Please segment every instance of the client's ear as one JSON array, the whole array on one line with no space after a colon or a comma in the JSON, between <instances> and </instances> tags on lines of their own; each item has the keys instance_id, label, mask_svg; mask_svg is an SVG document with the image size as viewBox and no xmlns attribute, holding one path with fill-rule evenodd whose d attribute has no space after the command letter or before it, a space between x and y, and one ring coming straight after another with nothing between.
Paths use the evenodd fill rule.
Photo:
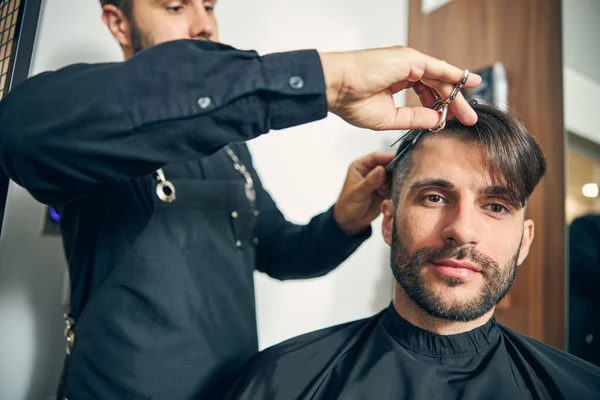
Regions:
<instances>
[{"instance_id":1,"label":"client's ear","mask_svg":"<svg viewBox=\"0 0 600 400\"><path fill-rule=\"evenodd\" d=\"M529 253L529 250L533 240L534 236L534 222L528 218L524 223L523 238L522 236L521 246L517 263L520 266L524 261Z\"/></svg>"},{"instance_id":2,"label":"client's ear","mask_svg":"<svg viewBox=\"0 0 600 400\"><path fill-rule=\"evenodd\" d=\"M393 223L394 219L395 211L395 206L391 200L386 200L382 202L381 211L383 215L382 229L382 233L384 240L387 244L391 246L392 240Z\"/></svg>"}]
</instances>

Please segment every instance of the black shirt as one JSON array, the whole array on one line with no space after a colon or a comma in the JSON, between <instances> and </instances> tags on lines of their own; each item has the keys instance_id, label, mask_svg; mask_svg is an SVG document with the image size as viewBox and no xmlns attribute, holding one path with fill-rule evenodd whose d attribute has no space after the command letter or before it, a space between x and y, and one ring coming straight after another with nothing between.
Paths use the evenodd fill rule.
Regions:
<instances>
[{"instance_id":1,"label":"black shirt","mask_svg":"<svg viewBox=\"0 0 600 400\"><path fill-rule=\"evenodd\" d=\"M324 118L327 113L324 82L319 56L314 50L262 56L215 43L186 40L162 44L143 51L125 63L81 64L38 75L16 87L0 105L0 163L14 181L24 187L40 202L60 206L62 235L71 278L71 313L75 320L76 337L71 356L67 357L60 393L76 399L218 398L242 364L258 350L252 273L256 269L281 280L322 276L344 261L370 234L370 229L355 237L347 237L334 220L331 208L303 227L287 222L259 181L246 145L241 143L274 129L280 129ZM244 197L244 180L222 148L228 144L251 173L257 191L255 204ZM175 185L177 198L171 205L157 199L155 171L160 168Z\"/></svg>"},{"instance_id":2,"label":"black shirt","mask_svg":"<svg viewBox=\"0 0 600 400\"><path fill-rule=\"evenodd\" d=\"M370 399L384 400L415 399L431 400L530 399L600 399L600 368L564 352L523 336L497 323L493 318L484 325L471 331L460 334L443 336L419 328L404 320L391 306L374 317L337 326L297 337L263 351L250 362L227 398L243 400L340 399L347 400Z\"/></svg>"}]
</instances>

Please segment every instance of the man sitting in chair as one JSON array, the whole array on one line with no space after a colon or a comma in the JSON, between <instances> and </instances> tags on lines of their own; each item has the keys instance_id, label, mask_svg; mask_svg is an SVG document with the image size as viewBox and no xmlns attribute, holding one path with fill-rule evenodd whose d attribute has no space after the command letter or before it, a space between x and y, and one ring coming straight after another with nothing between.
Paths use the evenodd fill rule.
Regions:
<instances>
[{"instance_id":1,"label":"man sitting in chair","mask_svg":"<svg viewBox=\"0 0 600 400\"><path fill-rule=\"evenodd\" d=\"M378 399L474 399L600 399L600 369L569 354L519 334L497 323L493 316L495 307L512 286L517 268L526 258L534 236L534 222L526 217L527 200L546 171L545 157L534 137L512 116L494 107L476 104L478 123L469 127L451 119L441 132L418 131L410 133L398 148L403 155L395 161L392 174L393 198L383 203L383 236L391 248L391 266L396 282L392 305L375 316L300 336L266 350L252 360L229 395L233 399L280 400L303 399Z\"/></svg>"}]
</instances>

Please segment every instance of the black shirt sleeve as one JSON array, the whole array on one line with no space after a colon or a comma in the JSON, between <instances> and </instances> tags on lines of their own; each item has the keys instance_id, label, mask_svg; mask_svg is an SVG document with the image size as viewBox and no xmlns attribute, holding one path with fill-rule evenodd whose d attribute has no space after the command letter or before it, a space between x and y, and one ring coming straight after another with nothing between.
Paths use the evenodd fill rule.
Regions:
<instances>
[{"instance_id":1,"label":"black shirt sleeve","mask_svg":"<svg viewBox=\"0 0 600 400\"><path fill-rule=\"evenodd\" d=\"M334 269L351 255L371 234L371 227L356 236L349 236L343 232L335 220L333 214L333 206L327 211L312 218L307 225L301 226L288 222L276 207L269 207L261 212L258 222L258 235L259 239L257 269L274 278L282 280L291 279L303 279L323 276Z\"/></svg>"},{"instance_id":2,"label":"black shirt sleeve","mask_svg":"<svg viewBox=\"0 0 600 400\"><path fill-rule=\"evenodd\" d=\"M252 166L253 178L257 192L257 204L260 214L257 219L256 231L258 240L257 257L257 269L272 277L280 280L313 278L324 275L334 269L345 260L367 239L371 236L372 231L371 227L354 236L348 236L339 226L333 215L333 206L325 212L315 216L307 225L298 225L287 221L268 192L263 186L257 173ZM245 159L251 160L251 156L248 150L244 145L243 155Z\"/></svg>"},{"instance_id":3,"label":"black shirt sleeve","mask_svg":"<svg viewBox=\"0 0 600 400\"><path fill-rule=\"evenodd\" d=\"M324 118L327 114L324 79L317 51L309 50L260 56L256 52L238 50L221 44L191 40L181 40L166 43L144 50L126 62L98 64L78 64L31 78L14 89L0 104L0 164L14 181L27 189L37 200L49 204L65 203L84 196L101 183L124 180L148 174L169 163L195 160L215 152L230 142L249 140L273 129L281 129Z\"/></svg>"}]
</instances>

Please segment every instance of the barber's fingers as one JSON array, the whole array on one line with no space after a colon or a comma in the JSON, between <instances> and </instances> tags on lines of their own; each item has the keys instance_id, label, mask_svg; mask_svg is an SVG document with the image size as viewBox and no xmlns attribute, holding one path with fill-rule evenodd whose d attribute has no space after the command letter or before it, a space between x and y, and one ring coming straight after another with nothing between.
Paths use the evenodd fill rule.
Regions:
<instances>
[{"instance_id":1,"label":"barber's fingers","mask_svg":"<svg viewBox=\"0 0 600 400\"><path fill-rule=\"evenodd\" d=\"M406 53L411 62L412 69L407 79L411 81L421 81L427 86L433 89L444 99L448 98L454 88L463 78L464 70L458 68L444 61L423 54L412 49ZM454 101L450 108L453 114L465 125L473 125L477 120L477 115L461 94L459 94ZM471 73L463 86L466 88L473 88L478 86L481 82L481 78L478 74Z\"/></svg>"},{"instance_id":2,"label":"barber's fingers","mask_svg":"<svg viewBox=\"0 0 600 400\"><path fill-rule=\"evenodd\" d=\"M368 174L361 184L361 191L365 197L367 196L378 195L382 199L391 198L392 188L391 183L388 179L388 177L384 167L382 166L377 166Z\"/></svg>"},{"instance_id":3,"label":"barber's fingers","mask_svg":"<svg viewBox=\"0 0 600 400\"><path fill-rule=\"evenodd\" d=\"M439 95L431 88L427 86L423 83L419 81L413 86L413 90L418 97L422 105L425 107L431 108L435 102L439 99Z\"/></svg>"},{"instance_id":4,"label":"barber's fingers","mask_svg":"<svg viewBox=\"0 0 600 400\"><path fill-rule=\"evenodd\" d=\"M389 89L392 95L397 93L403 90L412 88L415 85L420 82L402 81L401 82L397 82L391 85Z\"/></svg>"},{"instance_id":5,"label":"barber's fingers","mask_svg":"<svg viewBox=\"0 0 600 400\"><path fill-rule=\"evenodd\" d=\"M388 199L392 197L392 193L393 191L392 187L390 183L386 183L386 184L379 187L376 191L377 195L378 195L383 199Z\"/></svg>"},{"instance_id":6,"label":"barber's fingers","mask_svg":"<svg viewBox=\"0 0 600 400\"><path fill-rule=\"evenodd\" d=\"M477 122L477 116L469 103L466 100L463 95L459 92L454 101L450 104L447 119L452 119L455 115L459 121L466 125L471 126Z\"/></svg>"},{"instance_id":7,"label":"barber's fingers","mask_svg":"<svg viewBox=\"0 0 600 400\"><path fill-rule=\"evenodd\" d=\"M461 92L459 92L454 100L450 105L449 109L452 113L447 117L451 119L454 114L459 120L461 122L466 125L472 125L477 122L477 115L465 99ZM437 80L427 78L423 77L422 80L423 84L437 92L442 99L448 99L457 84L451 84Z\"/></svg>"},{"instance_id":8,"label":"barber's fingers","mask_svg":"<svg viewBox=\"0 0 600 400\"><path fill-rule=\"evenodd\" d=\"M419 98L420 102L424 107L431 108L435 102L441 99L447 99L454 89L455 84L450 84L439 81L426 78L422 78L422 81L405 83L391 88L395 92L411 86ZM472 125L477 121L477 117L471 106L468 104L460 92L450 106L447 119L450 119L457 115L460 121L466 125Z\"/></svg>"},{"instance_id":9,"label":"barber's fingers","mask_svg":"<svg viewBox=\"0 0 600 400\"><path fill-rule=\"evenodd\" d=\"M393 159L394 155L390 153L374 152L353 162L350 168L350 174L354 171L357 175L357 193L360 198L365 198L372 195L375 192L379 193L381 197L386 197L386 194L390 192L390 186L387 180L387 175L384 167L388 165Z\"/></svg>"},{"instance_id":10,"label":"barber's fingers","mask_svg":"<svg viewBox=\"0 0 600 400\"><path fill-rule=\"evenodd\" d=\"M378 152L374 152L357 160L353 162L352 167L363 176L366 176L373 170L378 166L385 166L394 159L394 155L390 153Z\"/></svg>"},{"instance_id":11,"label":"barber's fingers","mask_svg":"<svg viewBox=\"0 0 600 400\"><path fill-rule=\"evenodd\" d=\"M440 114L436 111L432 109L424 107L397 107L392 112L385 124L380 127L380 130L395 130L418 129L430 129L438 125L440 121Z\"/></svg>"},{"instance_id":12,"label":"barber's fingers","mask_svg":"<svg viewBox=\"0 0 600 400\"><path fill-rule=\"evenodd\" d=\"M461 69L444 61L424 54L412 48L400 46L395 46L391 51L391 58L389 54L390 49L384 49L381 55L387 59L394 61L392 64L397 66L395 77L395 82L416 82L425 80L436 81L454 86L462 80L465 69ZM478 86L482 80L478 74L470 73L464 85L465 88L473 88ZM387 79L385 74L386 70L384 68L382 78Z\"/></svg>"},{"instance_id":13,"label":"barber's fingers","mask_svg":"<svg viewBox=\"0 0 600 400\"><path fill-rule=\"evenodd\" d=\"M387 181L387 175L384 166L375 166L357 186L356 196L360 199L365 199L372 196L374 193L384 198L389 197L389 193L391 192L390 185Z\"/></svg>"},{"instance_id":14,"label":"barber's fingers","mask_svg":"<svg viewBox=\"0 0 600 400\"><path fill-rule=\"evenodd\" d=\"M440 82L449 84L453 86L460 82L464 74L464 70L456 67L442 60L437 59L433 57L425 55L415 50L414 50L408 54L413 66L422 68L422 70L416 70L410 75L419 75L417 76L410 76L416 80L423 80L423 78L430 80L436 80ZM471 73L463 86L467 88L473 88L478 86L481 82L481 78L478 74Z\"/></svg>"}]
</instances>

